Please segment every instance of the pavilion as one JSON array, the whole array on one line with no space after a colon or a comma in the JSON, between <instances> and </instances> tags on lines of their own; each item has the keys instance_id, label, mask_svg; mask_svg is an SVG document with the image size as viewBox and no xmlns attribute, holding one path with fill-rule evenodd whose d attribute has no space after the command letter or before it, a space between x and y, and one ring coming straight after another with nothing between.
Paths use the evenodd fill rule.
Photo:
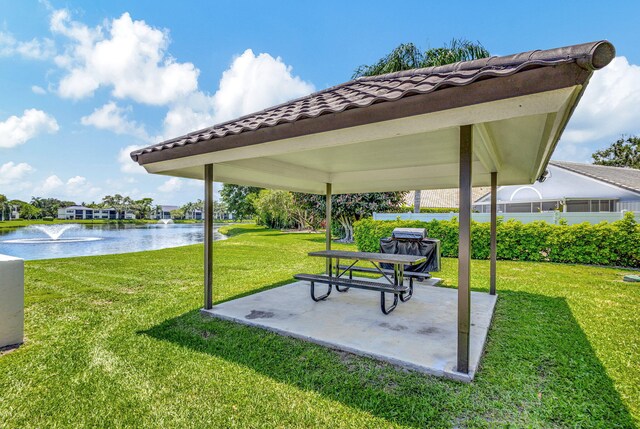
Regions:
<instances>
[{"instance_id":1,"label":"pavilion","mask_svg":"<svg viewBox=\"0 0 640 429\"><path fill-rule=\"evenodd\" d=\"M330 248L331 194L426 189L459 188L460 196L457 304L450 309L457 314L456 371L462 375L469 374L470 292L470 226L472 186L491 186L491 219L490 294L496 294L496 186L532 184L543 174L563 131L583 93L593 72L607 65L616 54L613 45L605 40L549 50L540 50L357 79L251 114L132 152L131 157L150 173L205 180L205 223L204 310L213 308L212 223L213 181L327 195L327 227L326 248Z\"/></svg>"}]
</instances>

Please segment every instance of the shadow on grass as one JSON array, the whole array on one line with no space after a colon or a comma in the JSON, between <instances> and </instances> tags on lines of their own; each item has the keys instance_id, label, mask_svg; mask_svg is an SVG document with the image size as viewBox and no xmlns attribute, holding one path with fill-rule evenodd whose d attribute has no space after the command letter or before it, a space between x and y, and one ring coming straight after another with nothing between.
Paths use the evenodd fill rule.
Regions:
<instances>
[{"instance_id":1,"label":"shadow on grass","mask_svg":"<svg viewBox=\"0 0 640 429\"><path fill-rule=\"evenodd\" d=\"M394 423L414 427L485 426L546 427L634 427L633 421L614 386L564 299L505 290L501 292L481 369L472 384L464 384L403 370L370 359L333 351L307 342L285 337L260 329L202 316L196 309L140 333L157 339L178 344L199 353L209 354L240 365L297 388L316 392L328 398Z\"/></svg>"}]
</instances>

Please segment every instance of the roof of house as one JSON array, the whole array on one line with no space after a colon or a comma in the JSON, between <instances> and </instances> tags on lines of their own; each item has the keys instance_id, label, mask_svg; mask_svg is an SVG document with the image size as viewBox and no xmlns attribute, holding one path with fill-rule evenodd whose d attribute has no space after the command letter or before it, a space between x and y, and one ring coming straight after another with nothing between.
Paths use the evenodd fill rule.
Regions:
<instances>
[{"instance_id":1,"label":"roof of house","mask_svg":"<svg viewBox=\"0 0 640 429\"><path fill-rule=\"evenodd\" d=\"M160 205L157 207L160 207L162 211L171 211L179 209L179 206L173 205Z\"/></svg>"},{"instance_id":2,"label":"roof of house","mask_svg":"<svg viewBox=\"0 0 640 429\"><path fill-rule=\"evenodd\" d=\"M579 174L583 175L635 192L640 193L640 170L636 169L588 164L563 161L551 161L550 164Z\"/></svg>"},{"instance_id":3,"label":"roof of house","mask_svg":"<svg viewBox=\"0 0 640 429\"><path fill-rule=\"evenodd\" d=\"M508 56L487 58L441 66L410 70L370 77L362 77L270 108L131 152L132 160L144 164L202 153L261 143L272 140L295 137L301 131L285 126L302 120L395 101L416 95L432 93L444 88L466 86L478 81L513 75L525 70L550 67L573 63L585 70L592 71L603 67L609 63L615 54L614 46L606 41L601 41L547 50L536 50ZM334 123L312 126L304 130L305 134L315 133L341 126ZM247 134L252 134L240 143L234 138L227 145L220 142L223 138ZM471 94L472 99L460 101L467 105L479 103L483 93ZM441 101L429 109L436 111L451 108L450 103ZM252 132L265 128L278 128L281 133L263 133L257 134ZM385 118L366 118L370 122L391 119L392 112L385 112ZM536 86L541 82L530 81L531 85ZM359 125L353 120L348 126ZM163 150L171 153L158 155ZM185 150L193 145L198 148ZM400 112L394 115L408 115ZM507 92L513 89L504 88Z\"/></svg>"},{"instance_id":4,"label":"roof of house","mask_svg":"<svg viewBox=\"0 0 640 429\"><path fill-rule=\"evenodd\" d=\"M59 207L59 210L73 209L78 210L93 210L92 208L79 205L73 205L71 206L63 207Z\"/></svg>"},{"instance_id":5,"label":"roof of house","mask_svg":"<svg viewBox=\"0 0 640 429\"><path fill-rule=\"evenodd\" d=\"M444 189L422 190L420 196L420 207L435 208L459 208L459 189L453 188L451 189ZM474 187L472 190L472 201L475 202L486 194L490 192L490 187ZM409 192L405 198L405 204L409 206L414 206L415 191Z\"/></svg>"}]
</instances>

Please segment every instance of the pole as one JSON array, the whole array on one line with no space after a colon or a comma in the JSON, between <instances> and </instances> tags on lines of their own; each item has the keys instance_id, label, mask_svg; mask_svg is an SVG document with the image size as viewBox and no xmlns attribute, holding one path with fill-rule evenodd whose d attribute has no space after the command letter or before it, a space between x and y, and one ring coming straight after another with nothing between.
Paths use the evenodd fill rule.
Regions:
<instances>
[{"instance_id":1,"label":"pole","mask_svg":"<svg viewBox=\"0 0 640 429\"><path fill-rule=\"evenodd\" d=\"M213 165L208 163L205 167L205 178L204 182L205 190L204 206L205 210L204 217L204 309L211 309L213 306L212 285L213 281Z\"/></svg>"},{"instance_id":2,"label":"pole","mask_svg":"<svg viewBox=\"0 0 640 429\"><path fill-rule=\"evenodd\" d=\"M472 174L472 125L460 126L460 149L459 172L459 194L460 198L459 209L459 241L458 264L458 336L457 359L457 372L468 373L469 359L470 308L470 280L471 234Z\"/></svg>"},{"instance_id":3,"label":"pole","mask_svg":"<svg viewBox=\"0 0 640 429\"><path fill-rule=\"evenodd\" d=\"M332 206L331 198L332 192L332 184L327 182L326 187L326 204L325 223L326 225L325 242L326 251L331 250L331 246ZM331 276L332 262L330 258L326 258L326 271L327 275Z\"/></svg>"},{"instance_id":4,"label":"pole","mask_svg":"<svg viewBox=\"0 0 640 429\"><path fill-rule=\"evenodd\" d=\"M490 294L495 296L496 292L497 250L497 172L491 172L491 197L490 242Z\"/></svg>"}]
</instances>

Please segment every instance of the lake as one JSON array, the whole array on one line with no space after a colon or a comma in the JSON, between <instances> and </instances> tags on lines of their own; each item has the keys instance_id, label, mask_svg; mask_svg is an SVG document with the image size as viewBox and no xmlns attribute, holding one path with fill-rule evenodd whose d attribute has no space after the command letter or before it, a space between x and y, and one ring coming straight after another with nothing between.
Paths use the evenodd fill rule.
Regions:
<instances>
[{"instance_id":1,"label":"lake","mask_svg":"<svg viewBox=\"0 0 640 429\"><path fill-rule=\"evenodd\" d=\"M0 253L30 260L112 254L161 249L204 242L204 228L202 223L198 224L145 224L141 225L127 224L61 224L37 225L7 230L0 229ZM226 238L216 230L220 225L214 225L214 240Z\"/></svg>"}]
</instances>

